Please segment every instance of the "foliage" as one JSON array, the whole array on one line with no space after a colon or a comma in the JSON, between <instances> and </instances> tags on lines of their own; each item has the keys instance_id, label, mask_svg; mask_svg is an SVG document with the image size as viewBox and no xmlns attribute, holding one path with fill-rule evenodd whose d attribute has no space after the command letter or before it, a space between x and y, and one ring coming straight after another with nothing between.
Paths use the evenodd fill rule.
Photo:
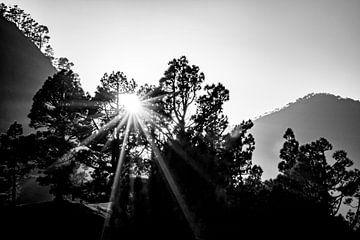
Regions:
<instances>
[{"instance_id":1,"label":"foliage","mask_svg":"<svg viewBox=\"0 0 360 240\"><path fill-rule=\"evenodd\" d=\"M38 177L41 184L51 184L53 193L59 198L71 192L71 181L70 176L74 173L76 165L75 160L76 153L68 155L69 151L75 147L79 146L80 142L88 136L91 128L89 120L87 117L88 109L88 99L81 88L79 80L72 71L62 70L46 80L43 86L35 95L33 99L33 104L29 115L31 127L41 130L37 135L37 140L40 147L40 151L38 161L39 166L46 169L43 176Z\"/></svg>"},{"instance_id":2,"label":"foliage","mask_svg":"<svg viewBox=\"0 0 360 240\"><path fill-rule=\"evenodd\" d=\"M105 73L101 79L96 91L95 96L91 98L91 107L89 115L92 120L92 125L94 130L100 132L94 140L88 144L90 150L89 157L85 157L83 163L93 169L90 175L92 179L88 184L87 188L89 200L94 201L98 201L102 199L109 199L111 187L116 170L117 164L120 154L120 143L124 140L125 134L125 129L126 125L120 127L119 125L122 120L119 116L124 113L123 105L120 101L119 94L133 93L137 85L133 79L128 80L125 74L120 71L109 74ZM126 161L126 169L129 169L129 163ZM129 153L130 146L127 150Z\"/></svg>"},{"instance_id":3,"label":"foliage","mask_svg":"<svg viewBox=\"0 0 360 240\"><path fill-rule=\"evenodd\" d=\"M33 161L36 153L36 147L34 139L34 135L24 136L23 135L22 125L15 122L9 127L7 132L0 137L0 154L1 158L0 163L0 191L2 198L0 201L0 206L6 202L10 202L14 205L16 201L17 195L19 191L21 183L25 180L35 165Z\"/></svg>"},{"instance_id":4,"label":"foliage","mask_svg":"<svg viewBox=\"0 0 360 240\"><path fill-rule=\"evenodd\" d=\"M22 31L24 35L32 41L44 54L50 58L54 57L51 50L50 52L51 47L49 43L50 38L49 33L48 27L45 26L38 23L27 13L23 10L18 7L18 5L10 6L9 7L2 3L1 2L0 11L0 15L9 21L14 23L18 28L18 29Z\"/></svg>"},{"instance_id":5,"label":"foliage","mask_svg":"<svg viewBox=\"0 0 360 240\"><path fill-rule=\"evenodd\" d=\"M299 144L295 137L294 133L293 133L292 129L288 128L285 133L283 137L286 141L284 143L283 147L280 151L280 159L284 159L279 163L278 167L280 172L284 173L289 171L295 165L299 151Z\"/></svg>"},{"instance_id":6,"label":"foliage","mask_svg":"<svg viewBox=\"0 0 360 240\"><path fill-rule=\"evenodd\" d=\"M119 71L108 74L106 72L101 79L94 96L91 99L91 107L89 115L92 120L92 124L95 138L88 143L89 150L80 161L93 170L90 173L91 180L86 184L85 197L88 201L104 201L108 200L110 196L110 192L117 166L118 161L120 154L121 145L124 141L126 134L126 128L129 127L129 131L126 145L124 149L126 153L120 175L122 179L126 179L130 174L133 176L140 176L148 174L149 168L149 145L145 139L145 137L132 117L127 115L122 96L130 94L135 94L145 102L145 101L155 97L157 93L155 86L145 85L138 88L136 82L132 79L128 79L124 73ZM146 103L146 109L149 111L156 111L157 105L157 100ZM150 124L150 118L155 122L157 117L148 115L144 121L145 126ZM127 179L122 184L121 188L126 189ZM129 197L130 192L121 194L125 198ZM139 118L143 117L140 113ZM129 121L129 126L126 122Z\"/></svg>"},{"instance_id":7,"label":"foliage","mask_svg":"<svg viewBox=\"0 0 360 240\"><path fill-rule=\"evenodd\" d=\"M221 83L202 86L205 77L198 66L190 65L186 57L180 57L169 62L168 68L159 82L159 89L164 93L162 109L166 126L159 125L165 137L160 145L160 150L166 165L193 216L192 219L187 219L196 236L209 234L212 230L208 227L211 222L218 221L216 217L222 204L222 196L233 193L235 188L242 189L244 185L253 182L259 182L262 171L259 167L252 167L251 159L254 148L254 138L246 132L253 126L252 121L244 122L235 128L230 134L223 134L228 126L228 121L223 111L223 105L229 98L229 92ZM153 204L153 217L162 223L163 216L172 217L180 211L181 206L170 206L166 209L158 207L175 198L168 194L157 194L164 188L170 190L157 164L158 159L152 158L154 163L150 177L150 199ZM182 225L187 223L184 218L178 218L176 223ZM159 134L155 139L162 136Z\"/></svg>"},{"instance_id":8,"label":"foliage","mask_svg":"<svg viewBox=\"0 0 360 240\"><path fill-rule=\"evenodd\" d=\"M357 169L351 170L350 168L354 163L347 157L347 153L343 150L335 151L333 155L334 162L332 165L327 162L326 155L326 151L332 150L332 146L325 138L321 138L313 142L299 146L291 129L288 129L284 136L285 142L280 152L280 158L284 160L279 163L279 171L283 173L284 177L288 178L293 182L301 187L291 189L296 190L298 195L306 199L318 204L328 215L333 216L337 214L344 199L344 198L355 197L359 192L359 175Z\"/></svg>"},{"instance_id":9,"label":"foliage","mask_svg":"<svg viewBox=\"0 0 360 240\"><path fill-rule=\"evenodd\" d=\"M169 68L165 71L164 76L159 80L160 88L165 94L163 101L164 103L163 107L166 116L170 116L171 126L169 126L172 132L178 136L183 135L190 125L189 123L187 124L189 108L196 100L198 92L201 88L201 84L204 80L204 74L200 71L199 67L194 65L190 66L187 59L184 56L178 59L174 59L169 62Z\"/></svg>"},{"instance_id":10,"label":"foliage","mask_svg":"<svg viewBox=\"0 0 360 240\"><path fill-rule=\"evenodd\" d=\"M228 177L225 181L226 187L230 190L235 190L240 187L241 188L244 184L248 176L254 180L261 178L262 169L257 166L252 166L252 154L255 149L255 142L253 136L249 133L247 133L253 125L252 121L244 121L239 125L235 126L235 127L230 133L226 135L225 142L225 147L222 154L221 159L221 164L224 164L225 172L224 176Z\"/></svg>"},{"instance_id":11,"label":"foliage","mask_svg":"<svg viewBox=\"0 0 360 240\"><path fill-rule=\"evenodd\" d=\"M123 72L117 71L110 74L105 73L101 79L100 84L97 88L95 95L92 100L96 106L96 110L95 114L99 115L100 125L104 125L114 118L121 111L124 104L120 102L119 95L123 94L127 94L134 93L137 86L136 82L132 79L128 79Z\"/></svg>"},{"instance_id":12,"label":"foliage","mask_svg":"<svg viewBox=\"0 0 360 240\"><path fill-rule=\"evenodd\" d=\"M70 60L65 57L62 57L58 58L54 58L53 57L52 62L55 68L59 71L63 70L70 71L74 65L73 63L69 61ZM50 48L46 50L48 51L52 51L52 49ZM76 77L78 77L77 75Z\"/></svg>"}]
</instances>

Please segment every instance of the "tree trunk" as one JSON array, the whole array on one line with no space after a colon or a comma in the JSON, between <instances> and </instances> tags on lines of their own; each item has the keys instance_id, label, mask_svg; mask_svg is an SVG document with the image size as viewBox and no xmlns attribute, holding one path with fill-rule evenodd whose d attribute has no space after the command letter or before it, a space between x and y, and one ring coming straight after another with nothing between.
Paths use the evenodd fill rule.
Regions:
<instances>
[{"instance_id":1,"label":"tree trunk","mask_svg":"<svg viewBox=\"0 0 360 240\"><path fill-rule=\"evenodd\" d=\"M360 212L360 196L358 199L358 203L357 210L355 214L354 218L351 224L351 229L354 229L355 228L358 221L359 216Z\"/></svg>"},{"instance_id":2,"label":"tree trunk","mask_svg":"<svg viewBox=\"0 0 360 240\"><path fill-rule=\"evenodd\" d=\"M15 168L13 168L12 173L12 188L11 199L12 205L15 205L16 199L16 173Z\"/></svg>"},{"instance_id":3,"label":"tree trunk","mask_svg":"<svg viewBox=\"0 0 360 240\"><path fill-rule=\"evenodd\" d=\"M111 161L113 174L115 175L116 173L117 165L120 155L120 141L118 137L118 135L114 140L113 138L112 146Z\"/></svg>"}]
</instances>

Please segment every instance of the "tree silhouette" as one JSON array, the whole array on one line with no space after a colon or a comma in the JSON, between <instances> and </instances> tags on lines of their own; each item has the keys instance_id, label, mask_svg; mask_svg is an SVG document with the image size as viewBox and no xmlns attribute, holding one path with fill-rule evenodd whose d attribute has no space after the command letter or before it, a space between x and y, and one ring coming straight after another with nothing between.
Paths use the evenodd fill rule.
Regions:
<instances>
[{"instance_id":1,"label":"tree silhouette","mask_svg":"<svg viewBox=\"0 0 360 240\"><path fill-rule=\"evenodd\" d=\"M167 116L172 116L168 120L172 123L169 127L171 131L180 137L184 135L189 126L188 117L191 105L195 102L202 83L204 80L204 75L196 65L190 66L187 59L184 56L178 59L174 59L169 62L169 68L165 71L164 75L159 82L161 90L167 95L164 98L164 110Z\"/></svg>"},{"instance_id":2,"label":"tree silhouette","mask_svg":"<svg viewBox=\"0 0 360 240\"><path fill-rule=\"evenodd\" d=\"M342 187L344 191L345 192L343 196L340 196L345 198L344 203L345 204L350 207L346 217L348 219L350 228L356 231L359 231L360 223L360 171L357 169L353 169L355 170L350 170L348 175L346 176L347 180L346 178L347 183ZM352 205L354 204L354 201L356 205ZM346 196L348 197L343 197Z\"/></svg>"},{"instance_id":3,"label":"tree silhouette","mask_svg":"<svg viewBox=\"0 0 360 240\"><path fill-rule=\"evenodd\" d=\"M0 3L0 16L5 17L5 15L7 12L8 7L3 3Z\"/></svg>"},{"instance_id":4,"label":"tree silhouette","mask_svg":"<svg viewBox=\"0 0 360 240\"><path fill-rule=\"evenodd\" d=\"M71 184L70 176L75 170L75 160L73 156L68 157L66 154L73 148L78 146L81 140L86 138L90 132L90 123L87 117L88 107L88 99L85 95L75 74L71 71L62 70L46 80L43 86L35 95L33 99L33 103L29 116L30 120L30 126L42 131L36 135L41 147L41 153L38 160L39 166L46 169L43 176L38 179L42 184L51 184L51 190L59 200L66 194L70 194Z\"/></svg>"},{"instance_id":5,"label":"tree silhouette","mask_svg":"<svg viewBox=\"0 0 360 240\"><path fill-rule=\"evenodd\" d=\"M280 156L283 160L279 165L279 171L284 174L279 176L277 181L282 181L282 184L286 185L287 191L295 193L299 197L316 205L318 210L322 212L323 216L336 216L345 197L348 199L357 196L359 187L358 169L350 170L353 163L347 156L346 152L342 150L334 152L333 157L334 161L333 165L328 163L326 157L326 151L332 150L332 146L325 138L321 138L313 142L299 146L291 129L288 129L284 136L285 142L280 152Z\"/></svg>"},{"instance_id":6,"label":"tree silhouette","mask_svg":"<svg viewBox=\"0 0 360 240\"><path fill-rule=\"evenodd\" d=\"M262 171L259 167L252 167L251 157L254 149L254 138L246 132L253 126L252 121L244 122L235 128L232 133L224 134L228 126L227 118L223 113L223 103L229 99L229 92L221 83L202 86L205 78L198 66L190 65L186 57L180 57L169 62L168 68L159 82L159 88L164 94L162 109L164 116L161 134L163 136L160 147L163 158L193 216L187 219L196 238L208 237L216 232L214 228L219 221L220 211L224 198L228 194L227 187L243 186L245 182L249 184L260 183L260 178ZM186 228L186 222L184 218L175 217L181 211L181 207L175 203L169 187L164 182L164 178L157 164L153 164L150 179L150 198L152 206L153 217L159 225L163 224L178 232L180 227ZM174 219L171 224L168 219ZM175 230L174 225L180 226ZM252 179L247 177L252 175ZM169 202L173 202L170 206Z\"/></svg>"},{"instance_id":7,"label":"tree silhouette","mask_svg":"<svg viewBox=\"0 0 360 240\"><path fill-rule=\"evenodd\" d=\"M24 10L20 9L18 5L15 5L7 7L5 4L1 3L0 10L0 14L7 20L14 23L18 28L18 29L22 31L24 35L28 38L46 55L50 52L45 50L52 47L49 44L50 36L48 35L49 31L47 27L36 22L29 14L24 12Z\"/></svg>"},{"instance_id":8,"label":"tree silhouette","mask_svg":"<svg viewBox=\"0 0 360 240\"><path fill-rule=\"evenodd\" d=\"M89 187L93 189L92 193L96 200L97 196L103 199L109 199L110 190L114 175L116 171L117 164L120 154L121 144L124 138L126 125L119 127L120 122L124 119L119 118L124 112L123 102L121 104L119 96L122 94L134 93L136 89L137 85L133 79L128 80L125 74L120 71L109 74L105 73L101 79L94 96L91 100L92 106L90 113L93 129L98 130L102 127L103 129L96 139L89 144L93 157L89 157L85 158L86 164L94 169L92 176L94 180L91 182ZM129 162L126 160L125 169L129 170ZM127 152L131 148L130 143Z\"/></svg>"},{"instance_id":9,"label":"tree silhouette","mask_svg":"<svg viewBox=\"0 0 360 240\"><path fill-rule=\"evenodd\" d=\"M113 72L110 74L104 74L92 100L93 108L90 115L93 117L93 124L96 129L101 129L96 139L89 144L89 148L95 152L95 158L86 158L87 160L94 159L90 165L94 170L92 175L93 179L89 184L89 190L94 199L109 199L110 188L117 179L114 179L120 155L120 149L124 149L124 156L119 177L119 186L112 188L117 197L113 204L112 213L109 223L109 234L113 236L128 234L137 217L129 209L139 201L134 196L142 196L137 189L132 187L134 177L142 177L148 173L150 168L150 155L149 145L144 134L143 134L135 117L142 119L144 126L150 126L155 124L151 121L157 121L158 117L152 114L148 114L145 110L154 113L157 109L158 101L156 98L160 92L154 86L146 85L137 88L137 85L133 79L128 80L124 73L120 72ZM123 95L135 94L145 103L144 112L137 114L130 113L128 108L126 110ZM123 147L124 141L127 144Z\"/></svg>"},{"instance_id":10,"label":"tree silhouette","mask_svg":"<svg viewBox=\"0 0 360 240\"><path fill-rule=\"evenodd\" d=\"M64 57L57 58L53 58L53 51L51 47L47 47L46 52L49 57L53 59L53 61L52 61L55 68L59 71L63 70L70 71L74 65L72 62L70 62L68 58ZM77 74L76 77L78 77Z\"/></svg>"},{"instance_id":11,"label":"tree silhouette","mask_svg":"<svg viewBox=\"0 0 360 240\"><path fill-rule=\"evenodd\" d=\"M226 187L233 190L244 185L245 180L248 175L252 176L253 180L258 179L260 173L260 178L261 176L262 170L257 167L252 168L252 154L255 148L255 142L253 136L247 132L253 125L252 121L244 121L239 125L234 128L231 133L226 136L225 145L222 156L222 164L225 164L225 171L223 175L227 177L226 182Z\"/></svg>"},{"instance_id":12,"label":"tree silhouette","mask_svg":"<svg viewBox=\"0 0 360 240\"><path fill-rule=\"evenodd\" d=\"M1 199L6 202L9 201L14 205L16 201L21 182L26 179L31 170L35 167L34 160L36 154L36 150L35 139L34 135L23 136L23 132L22 125L15 122L9 127L6 133L1 135L0 142L0 154L1 158L0 163L0 169L1 173L0 184L1 188L0 192L5 195L5 199Z\"/></svg>"},{"instance_id":13,"label":"tree silhouette","mask_svg":"<svg viewBox=\"0 0 360 240\"><path fill-rule=\"evenodd\" d=\"M295 164L296 163L299 152L299 144L295 137L294 133L293 133L292 129L288 128L285 133L283 137L286 141L284 142L283 147L280 151L280 157L283 161L280 162L278 166L279 171L283 173L287 173Z\"/></svg>"}]
</instances>

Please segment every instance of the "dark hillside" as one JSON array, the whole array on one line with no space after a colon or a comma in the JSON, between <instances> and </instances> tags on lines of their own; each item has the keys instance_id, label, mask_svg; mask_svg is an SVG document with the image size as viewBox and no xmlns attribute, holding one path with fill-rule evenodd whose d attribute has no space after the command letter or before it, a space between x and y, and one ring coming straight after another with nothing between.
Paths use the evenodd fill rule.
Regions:
<instances>
[{"instance_id":1,"label":"dark hillside","mask_svg":"<svg viewBox=\"0 0 360 240\"><path fill-rule=\"evenodd\" d=\"M22 33L15 25L0 17L0 132L6 131L10 124L16 120L19 123L23 124L25 132L29 131L28 125L29 121L27 117L32 104L32 98L41 86L48 76L53 75L56 71L47 57L43 55L39 49L28 39Z\"/></svg>"}]
</instances>

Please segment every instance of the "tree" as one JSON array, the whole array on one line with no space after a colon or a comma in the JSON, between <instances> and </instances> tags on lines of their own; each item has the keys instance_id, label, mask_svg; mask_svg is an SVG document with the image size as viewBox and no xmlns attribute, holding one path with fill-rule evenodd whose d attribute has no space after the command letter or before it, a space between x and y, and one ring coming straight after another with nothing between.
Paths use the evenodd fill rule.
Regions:
<instances>
[{"instance_id":1,"label":"tree","mask_svg":"<svg viewBox=\"0 0 360 240\"><path fill-rule=\"evenodd\" d=\"M204 147L202 153L207 153L210 155L214 153L211 149L219 145L221 141L220 137L228 125L227 118L223 113L223 103L229 99L229 91L221 84L206 85L204 88L205 93L200 95L205 77L198 66L193 65L189 65L188 59L184 56L178 59L174 59L169 62L169 66L162 77L159 82L159 88L163 95L162 110L163 120L159 125L166 137L164 141L173 146L171 147L178 150L177 155L186 155L186 146L195 146ZM195 170L206 180L210 178L204 169L208 168L200 165L202 164L211 164L209 160L205 163L198 162L194 159L201 161L202 158L192 157L190 152L187 157L183 157L183 160ZM188 150L193 153L193 148Z\"/></svg>"},{"instance_id":2,"label":"tree","mask_svg":"<svg viewBox=\"0 0 360 240\"><path fill-rule=\"evenodd\" d=\"M33 103L29 116L30 120L30 126L41 131L37 134L37 138L41 147L41 153L38 162L40 166L46 169L43 176L38 179L42 184L51 184L51 191L55 194L58 199L62 199L64 195L70 193L71 185L70 175L75 171L75 159L76 151L68 152L72 149L79 146L80 142L88 136L91 132L89 121L87 117L88 107L88 99L81 87L79 80L72 71L62 70L46 80L41 89L35 95L33 99Z\"/></svg>"},{"instance_id":3,"label":"tree","mask_svg":"<svg viewBox=\"0 0 360 240\"><path fill-rule=\"evenodd\" d=\"M360 171L357 169L355 169L348 172L350 173L346 175L346 183L342 187L344 194L345 198L344 203L345 204L350 207L350 208L346 216L347 219L349 223L350 228L354 230L359 231L360 223ZM355 203L356 201L356 205L352 205Z\"/></svg>"},{"instance_id":4,"label":"tree","mask_svg":"<svg viewBox=\"0 0 360 240\"><path fill-rule=\"evenodd\" d=\"M128 79L124 73L118 71L110 74L105 73L96 91L92 101L94 107L91 112L91 116L93 116L93 124L98 133L94 139L88 145L92 152L94 150L93 158L84 158L91 161L88 166L94 169L91 175L93 179L88 185L89 191L94 198L92 200L105 198L107 202L109 197L112 202L112 214L109 221L109 226L107 226L106 235L117 236L117 234L126 235L137 221L133 219L138 218L131 211L133 205L140 205L135 203L137 199L133 197L139 195L137 188L132 188L133 178L143 176L149 172L149 145L146 141L145 135L141 131L135 118L144 118L145 112L137 114L131 113L126 109L123 96L136 94L146 105L146 110L154 111L156 107L156 100L146 103L144 102L154 97L157 91L153 86L146 85L142 86L138 89L136 82L132 79ZM119 175L115 175L118 168L120 153L123 149L124 153L121 168ZM150 117L151 118L157 118L149 116L145 118L149 121L144 121L144 125L150 125ZM111 199L110 196L111 188L113 185Z\"/></svg>"},{"instance_id":5,"label":"tree","mask_svg":"<svg viewBox=\"0 0 360 240\"><path fill-rule=\"evenodd\" d=\"M160 88L165 93L163 109L166 114L169 118L167 119L172 123L169 127L171 131L179 137L183 136L190 126L188 117L190 109L190 107L196 100L198 92L201 88L201 85L204 80L204 74L200 71L199 67L194 65L190 66L185 56L178 59L174 59L169 62L169 68L165 71L164 76L159 80Z\"/></svg>"},{"instance_id":6,"label":"tree","mask_svg":"<svg viewBox=\"0 0 360 240\"><path fill-rule=\"evenodd\" d=\"M228 126L227 118L223 112L223 105L229 98L229 91L221 84L203 85L205 77L198 66L190 65L186 57L180 57L169 62L168 68L159 82L159 89L162 93L163 99L162 104L163 124L155 125L155 129L160 129L160 133L153 138L163 139L158 142L159 148L167 169L164 169L157 164L157 157L153 157L152 173L150 177L150 188L149 192L154 214L153 218L170 228L174 225L184 226L184 219L174 217L182 208L185 218L189 223L196 238L201 238L203 234L214 233L213 225L218 219L222 196L227 195L226 187L245 184L242 180L253 173L253 181L260 181L261 172L260 168L251 168L251 158L254 147L254 138L246 132L252 127L252 121L244 122L236 128L231 134L223 134ZM165 178L162 171L169 171L183 199L179 205L167 205L177 195L171 185L164 182ZM177 223L164 222L164 219L172 219L177 219ZM173 190L173 194L169 194L169 190ZM183 201L187 206L183 207ZM247 183L251 182L250 177Z\"/></svg>"},{"instance_id":7,"label":"tree","mask_svg":"<svg viewBox=\"0 0 360 240\"><path fill-rule=\"evenodd\" d=\"M49 45L48 44L45 48L44 52L45 56L47 56L52 63L54 60L54 52L53 48Z\"/></svg>"},{"instance_id":8,"label":"tree","mask_svg":"<svg viewBox=\"0 0 360 240\"><path fill-rule=\"evenodd\" d=\"M286 141L284 142L283 147L280 151L280 159L282 159L278 166L279 171L283 173L287 173L295 164L296 163L299 152L299 144L295 137L294 133L293 133L292 129L288 128L285 133L283 137Z\"/></svg>"},{"instance_id":9,"label":"tree","mask_svg":"<svg viewBox=\"0 0 360 240\"><path fill-rule=\"evenodd\" d=\"M15 5L8 7L8 10L5 16L8 20L16 24L19 29L21 25L22 14L25 12L23 10L18 7L18 5Z\"/></svg>"},{"instance_id":10,"label":"tree","mask_svg":"<svg viewBox=\"0 0 360 240\"><path fill-rule=\"evenodd\" d=\"M229 92L222 84L218 83L217 85L214 84L205 86L204 89L206 93L198 98L196 102L197 104L196 114L192 116L192 120L194 120L194 125L193 130L195 130L197 134L202 136L206 141L209 147L219 147L222 135L228 126L228 121L227 117L223 113L223 103L229 100Z\"/></svg>"},{"instance_id":11,"label":"tree","mask_svg":"<svg viewBox=\"0 0 360 240\"><path fill-rule=\"evenodd\" d=\"M5 17L5 15L7 12L7 8L8 8L4 3L0 3L0 16Z\"/></svg>"},{"instance_id":12,"label":"tree","mask_svg":"<svg viewBox=\"0 0 360 240\"><path fill-rule=\"evenodd\" d=\"M50 37L48 36L49 32L48 27L43 25L38 25L35 29L35 34L34 41L36 45L37 45L40 50L44 52L45 49L49 41Z\"/></svg>"},{"instance_id":13,"label":"tree","mask_svg":"<svg viewBox=\"0 0 360 240\"><path fill-rule=\"evenodd\" d=\"M94 158L86 158L94 160L91 162L85 163L94 168L93 175L94 180L91 184L101 184L102 187L95 188L97 193L94 192L95 195L107 193L106 195L109 199L109 190L111 186L116 169L120 153L121 142L124 141L126 124L120 127L119 125L122 120L120 116L124 116L124 110L123 103L120 102L120 95L134 93L136 89L137 85L133 79L128 80L125 74L119 71L109 74L105 73L101 79L94 96L91 100L93 106L90 112L92 120L92 124L96 130L102 129L96 139L89 144L90 149L95 152L98 157ZM127 161L125 169L128 169L129 165ZM131 149L128 146L127 152Z\"/></svg>"},{"instance_id":14,"label":"tree","mask_svg":"<svg viewBox=\"0 0 360 240\"><path fill-rule=\"evenodd\" d=\"M50 46L49 41L50 40L49 31L47 27L38 23L33 19L31 18L30 14L26 13L16 5L7 7L3 2L0 7L0 12L1 16L5 17L8 21L13 22L23 34L33 42L43 53L47 54L47 50Z\"/></svg>"},{"instance_id":15,"label":"tree","mask_svg":"<svg viewBox=\"0 0 360 240\"><path fill-rule=\"evenodd\" d=\"M0 170L1 174L0 183L1 188L0 192L6 197L5 201L9 201L14 205L16 201L19 188L21 182L26 179L26 178L30 172L35 166L33 161L36 154L36 145L34 139L34 135L24 136L23 135L22 125L14 122L9 128L6 134L2 134L0 140L0 154L1 158L0 163Z\"/></svg>"},{"instance_id":16,"label":"tree","mask_svg":"<svg viewBox=\"0 0 360 240\"><path fill-rule=\"evenodd\" d=\"M359 170L352 170L348 169L354 164L347 156L347 154L344 150L335 151L333 155L334 162L331 166L326 159L326 151L332 150L332 146L325 138L321 138L313 142L299 146L291 129L288 129L284 136L286 141L280 152L280 156L283 160L279 165L279 171L283 173L285 177L298 186L296 192L304 198L317 204L328 216L335 216L339 210L344 198L354 196L359 186L359 181L355 173Z\"/></svg>"},{"instance_id":17,"label":"tree","mask_svg":"<svg viewBox=\"0 0 360 240\"><path fill-rule=\"evenodd\" d=\"M61 58L53 58L53 64L55 68L59 71L63 70L70 71L74 65L72 62L70 62L68 58L64 57L59 57ZM51 52L52 49L46 48L48 49L47 51L51 51L47 53L45 54L51 54ZM78 77L77 74L76 77Z\"/></svg>"},{"instance_id":18,"label":"tree","mask_svg":"<svg viewBox=\"0 0 360 240\"><path fill-rule=\"evenodd\" d=\"M225 143L225 147L222 153L221 159L222 163L226 165L224 170L225 170L224 176L226 176L225 185L230 191L236 190L237 188L241 188L244 184L245 180L250 174L256 174L252 176L254 180L259 177L254 176L263 171L256 167L252 170L252 154L255 148L255 142L253 136L247 131L251 129L253 125L251 120L247 121L243 121L240 125L238 125L226 136Z\"/></svg>"}]
</instances>

